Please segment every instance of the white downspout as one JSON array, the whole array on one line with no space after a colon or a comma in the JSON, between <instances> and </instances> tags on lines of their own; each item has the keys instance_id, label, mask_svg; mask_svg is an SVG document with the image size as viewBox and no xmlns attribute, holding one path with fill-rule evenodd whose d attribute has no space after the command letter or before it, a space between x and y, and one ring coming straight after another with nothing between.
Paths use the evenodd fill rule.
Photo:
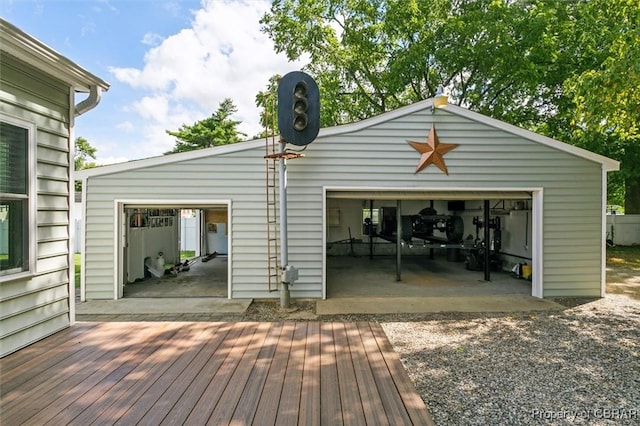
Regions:
<instances>
[{"instance_id":1,"label":"white downspout","mask_svg":"<svg viewBox=\"0 0 640 426\"><path fill-rule=\"evenodd\" d=\"M81 115L96 107L101 99L101 88L96 85L91 85L89 95L87 98L75 105L74 112L74 116L76 117Z\"/></svg>"},{"instance_id":2,"label":"white downspout","mask_svg":"<svg viewBox=\"0 0 640 426\"><path fill-rule=\"evenodd\" d=\"M74 261L75 249L73 243L78 236L75 233L74 209L75 205L75 172L74 168L75 150L75 136L74 132L75 122L75 118L89 111L97 106L101 99L101 88L96 85L91 85L88 97L82 101L74 105L75 91L73 87L70 90L70 97L69 138L71 145L69 152L69 173L70 177L69 182L69 242L68 246L69 256L69 297L70 325L75 324L75 278ZM86 301L85 274L85 245L84 240L86 217L86 212L85 205L87 180L84 178L82 190L82 203L83 217L81 235L81 278L80 297L81 301Z\"/></svg>"},{"instance_id":3,"label":"white downspout","mask_svg":"<svg viewBox=\"0 0 640 426\"><path fill-rule=\"evenodd\" d=\"M68 154L68 166L69 181L67 185L68 191L68 204L69 208L68 215L68 238L67 242L68 256L68 266L67 273L69 301L69 323L72 327L75 323L75 315L76 311L75 300L75 249L74 245L75 237L75 224L74 215L75 193L74 166L74 111L74 106L75 92L72 86L69 89L69 120L68 135L70 147Z\"/></svg>"}]
</instances>

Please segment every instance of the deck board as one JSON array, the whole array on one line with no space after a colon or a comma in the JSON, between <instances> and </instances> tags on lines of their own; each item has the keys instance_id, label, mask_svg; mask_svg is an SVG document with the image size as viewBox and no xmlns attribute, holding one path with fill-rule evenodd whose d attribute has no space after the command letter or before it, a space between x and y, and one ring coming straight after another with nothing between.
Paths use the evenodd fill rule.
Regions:
<instances>
[{"instance_id":1,"label":"deck board","mask_svg":"<svg viewBox=\"0 0 640 426\"><path fill-rule=\"evenodd\" d=\"M356 379L357 386L361 397L361 401L367 424L384 426L390 424L389 419L384 411L380 395L376 385L372 370L366 357L366 353L360 337L359 332L355 324L345 324L345 329L353 363Z\"/></svg>"},{"instance_id":2,"label":"deck board","mask_svg":"<svg viewBox=\"0 0 640 426\"><path fill-rule=\"evenodd\" d=\"M56 334L54 338L42 340L20 351L21 355L23 350L30 350L27 356L18 358L11 357L3 369L0 381L3 385L3 390L7 392L27 381L34 387L39 379L41 384L47 376L41 373L53 368L57 370L63 368L67 365L87 360L92 350L91 346L100 343L81 334L87 329L79 326L79 334L63 331ZM105 338L117 339L127 332L120 327L113 328L108 326L100 329ZM60 345L49 344L58 340L58 338L62 339Z\"/></svg>"},{"instance_id":3,"label":"deck board","mask_svg":"<svg viewBox=\"0 0 640 426\"><path fill-rule=\"evenodd\" d=\"M174 336L152 355L148 357L129 375L125 381L121 381L107 394L96 401L101 406L99 410L86 410L75 421L79 424L90 424L94 422L98 424L112 424L126 414L132 405L137 404L139 398L146 393L151 386L165 374L178 358L174 344L182 341L192 335L193 331L191 327L182 326Z\"/></svg>"},{"instance_id":4,"label":"deck board","mask_svg":"<svg viewBox=\"0 0 640 426\"><path fill-rule=\"evenodd\" d=\"M270 327L268 335L258 355L246 384L238 401L237 408L234 413L230 423L234 424L245 425L252 424L269 373L274 357L283 328L282 322Z\"/></svg>"},{"instance_id":5,"label":"deck board","mask_svg":"<svg viewBox=\"0 0 640 426\"><path fill-rule=\"evenodd\" d=\"M295 330L295 323L284 323L283 327L267 377L254 418L266 425L275 424L280 401L292 343Z\"/></svg>"},{"instance_id":6,"label":"deck board","mask_svg":"<svg viewBox=\"0 0 640 426\"><path fill-rule=\"evenodd\" d=\"M28 419L34 419L34 425L39 421L47 420L47 416L53 415L82 395L81 390L90 388L114 370L124 360L128 360L129 353L144 348L142 344L138 346L123 344L121 340L115 340L109 335L109 339L99 342L97 351L95 341L90 339L86 347L67 358L57 366L59 374L49 377L49 373L57 370L51 369L39 375L33 382L38 383L34 388L30 387L30 382L25 383L26 387L25 391L21 392L22 387L17 389L15 393L20 394L20 398L13 398L15 392L9 391L6 399L3 391L2 403L0 403L0 411L6 424L22 424ZM161 329L157 327L145 327L140 329L137 337L143 344L150 342L145 339L149 337L167 337L162 335L165 325ZM38 401L32 405L31 401Z\"/></svg>"},{"instance_id":7,"label":"deck board","mask_svg":"<svg viewBox=\"0 0 640 426\"><path fill-rule=\"evenodd\" d=\"M320 323L308 323L306 345L305 350L306 350L303 369L301 388L300 405L299 409L298 424L302 424L310 426L319 426L321 413L320 408L320 388L316 383L322 383L320 375L321 358L320 349L321 351L320 327Z\"/></svg>"},{"instance_id":8,"label":"deck board","mask_svg":"<svg viewBox=\"0 0 640 426\"><path fill-rule=\"evenodd\" d=\"M285 377L276 419L276 423L281 425L298 424L298 420L301 386L306 344L307 330L306 324L302 323L296 323L290 352L289 361L285 373Z\"/></svg>"},{"instance_id":9,"label":"deck board","mask_svg":"<svg viewBox=\"0 0 640 426\"><path fill-rule=\"evenodd\" d=\"M208 361L195 378L186 391L181 394L179 399L170 412L160 424L171 425L179 424L185 420L189 415L202 396L205 390L233 347L235 343L239 338L244 328L241 324L233 324L227 327L227 332L222 343L216 351L211 353Z\"/></svg>"},{"instance_id":10,"label":"deck board","mask_svg":"<svg viewBox=\"0 0 640 426\"><path fill-rule=\"evenodd\" d=\"M223 341L229 331L229 327L212 327L206 331L205 342L201 349L190 363L177 378L173 381L162 395L149 410L141 420L141 424L160 424L163 420L172 410L178 401L210 359L212 355Z\"/></svg>"},{"instance_id":11,"label":"deck board","mask_svg":"<svg viewBox=\"0 0 640 426\"><path fill-rule=\"evenodd\" d=\"M372 323L189 323L183 322L113 323L80 323L0 360L0 369L3 378L0 397L0 411L2 424L206 424L270 425L279 424L332 425L433 424L426 408L380 326Z\"/></svg>"},{"instance_id":12,"label":"deck board","mask_svg":"<svg viewBox=\"0 0 640 426\"><path fill-rule=\"evenodd\" d=\"M333 328L331 323L322 323L320 332L321 344L320 375L320 381L322 385L320 388L320 394L323 406L321 421L321 425L334 425L338 426L343 424L341 399L345 396L340 387L336 357L336 352L341 352L345 348L337 348L337 342L334 338ZM354 389L349 393L354 393Z\"/></svg>"},{"instance_id":13,"label":"deck board","mask_svg":"<svg viewBox=\"0 0 640 426\"><path fill-rule=\"evenodd\" d=\"M346 425L355 425L357 426L366 425L364 412L360 394L357 389L357 384L355 372L350 350L348 348L348 343L344 326L342 323L332 323L334 343L336 353L336 357L337 377L341 402L346 407L350 407L350 410L340 411L342 417L341 421ZM331 424L330 420L327 424Z\"/></svg>"}]
</instances>

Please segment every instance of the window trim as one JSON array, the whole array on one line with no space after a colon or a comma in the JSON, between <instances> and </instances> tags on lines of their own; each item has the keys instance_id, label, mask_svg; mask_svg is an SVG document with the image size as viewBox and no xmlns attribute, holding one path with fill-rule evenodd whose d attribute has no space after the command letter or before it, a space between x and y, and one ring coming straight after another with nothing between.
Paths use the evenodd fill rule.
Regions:
<instances>
[{"instance_id":1,"label":"window trim","mask_svg":"<svg viewBox=\"0 0 640 426\"><path fill-rule=\"evenodd\" d=\"M27 143L28 147L27 160L27 177L28 211L27 215L28 227L28 235L26 239L28 246L28 262L27 269L23 271L11 273L12 272L0 273L0 283L14 280L27 278L36 274L37 236L37 223L36 219L37 215L37 150L36 137L37 127L35 122L30 121L0 112L0 121L15 126L23 128L27 130Z\"/></svg>"}]
</instances>

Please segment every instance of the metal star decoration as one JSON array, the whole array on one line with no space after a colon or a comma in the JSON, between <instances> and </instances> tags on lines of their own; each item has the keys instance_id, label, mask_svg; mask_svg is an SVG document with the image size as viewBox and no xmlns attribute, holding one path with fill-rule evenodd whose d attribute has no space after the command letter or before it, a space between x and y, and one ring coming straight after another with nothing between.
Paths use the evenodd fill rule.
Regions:
<instances>
[{"instance_id":1,"label":"metal star decoration","mask_svg":"<svg viewBox=\"0 0 640 426\"><path fill-rule=\"evenodd\" d=\"M458 144L449 144L440 142L434 126L432 126L426 142L407 141L415 150L422 154L415 172L416 174L429 165L434 164L448 176L448 171L443 158L445 154L459 146Z\"/></svg>"}]
</instances>

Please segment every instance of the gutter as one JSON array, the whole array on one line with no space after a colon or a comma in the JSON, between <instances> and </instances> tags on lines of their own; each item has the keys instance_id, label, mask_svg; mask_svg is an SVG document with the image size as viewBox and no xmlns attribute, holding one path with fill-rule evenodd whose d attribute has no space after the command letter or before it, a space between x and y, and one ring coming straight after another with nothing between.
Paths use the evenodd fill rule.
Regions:
<instances>
[{"instance_id":1,"label":"gutter","mask_svg":"<svg viewBox=\"0 0 640 426\"><path fill-rule=\"evenodd\" d=\"M91 85L89 95L87 98L75 105L74 110L74 116L76 117L81 115L89 111L97 106L101 99L102 89L96 85Z\"/></svg>"}]
</instances>

